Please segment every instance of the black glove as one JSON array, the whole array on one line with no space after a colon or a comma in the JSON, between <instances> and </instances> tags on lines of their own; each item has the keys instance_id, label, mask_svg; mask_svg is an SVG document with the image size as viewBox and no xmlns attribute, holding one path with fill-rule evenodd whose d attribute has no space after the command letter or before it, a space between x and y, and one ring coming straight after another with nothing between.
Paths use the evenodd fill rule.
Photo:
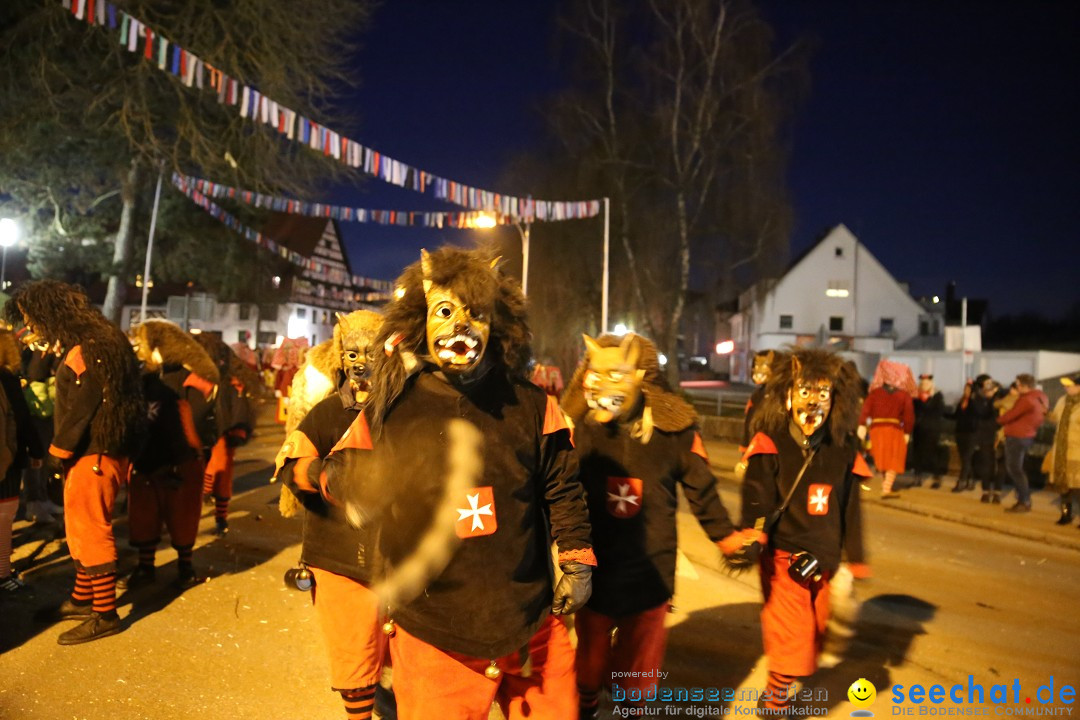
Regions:
<instances>
[{"instance_id":1,"label":"black glove","mask_svg":"<svg viewBox=\"0 0 1080 720\"><path fill-rule=\"evenodd\" d=\"M724 561L727 568L734 573L740 573L748 570L757 565L762 550L762 546L759 542L755 541L743 546L733 553L724 555Z\"/></svg>"},{"instance_id":2,"label":"black glove","mask_svg":"<svg viewBox=\"0 0 1080 720\"><path fill-rule=\"evenodd\" d=\"M560 566L564 574L555 589L551 612L556 615L569 615L582 608L591 596L592 588L591 576L593 570L592 566L576 562L570 562Z\"/></svg>"},{"instance_id":3,"label":"black glove","mask_svg":"<svg viewBox=\"0 0 1080 720\"><path fill-rule=\"evenodd\" d=\"M43 465L46 478L51 478L53 477L62 479L65 473L64 464L64 460L50 452L46 454Z\"/></svg>"}]
</instances>

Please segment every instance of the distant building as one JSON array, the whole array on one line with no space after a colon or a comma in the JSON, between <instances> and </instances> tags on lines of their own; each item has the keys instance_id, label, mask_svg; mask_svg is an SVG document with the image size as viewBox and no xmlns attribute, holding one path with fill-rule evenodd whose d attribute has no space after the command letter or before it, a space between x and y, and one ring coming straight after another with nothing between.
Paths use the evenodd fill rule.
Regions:
<instances>
[{"instance_id":1,"label":"distant building","mask_svg":"<svg viewBox=\"0 0 1080 720\"><path fill-rule=\"evenodd\" d=\"M821 345L843 350L877 354L888 353L907 344L932 343L938 348L943 347L944 325L944 304L924 305L912 298L906 286L895 279L876 258L842 223L830 230L825 236L793 262L782 277L760 281L739 296L738 309L728 320L735 349L731 355L732 379L746 380L749 359L755 351L779 348L789 345Z\"/></svg>"},{"instance_id":2,"label":"distant building","mask_svg":"<svg viewBox=\"0 0 1080 720\"><path fill-rule=\"evenodd\" d=\"M264 231L282 246L318 263L317 268L304 268L291 278L274 278L274 282L290 284L287 302L259 305L252 303L222 303L206 292L157 293L156 304L148 307L148 317L164 317L186 328L220 332L226 343L244 342L253 348L275 346L285 338L306 338L311 347L331 337L336 320L335 313L376 307L386 301L392 289L392 282L354 276L342 247L337 221L275 213ZM124 331L139 320L140 306L137 302L124 307L121 324ZM129 292L129 304L134 301Z\"/></svg>"}]
</instances>

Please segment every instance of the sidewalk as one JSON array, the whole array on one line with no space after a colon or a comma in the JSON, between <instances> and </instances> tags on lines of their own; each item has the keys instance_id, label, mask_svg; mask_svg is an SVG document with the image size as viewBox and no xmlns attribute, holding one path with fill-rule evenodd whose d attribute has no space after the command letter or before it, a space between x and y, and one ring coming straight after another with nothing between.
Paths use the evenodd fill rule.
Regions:
<instances>
[{"instance_id":1,"label":"sidewalk","mask_svg":"<svg viewBox=\"0 0 1080 720\"><path fill-rule=\"evenodd\" d=\"M873 479L869 484L871 491L862 493L866 503L993 531L1003 534L1070 549L1080 550L1080 531L1075 520L1069 525L1059 526L1054 524L1060 515L1058 495L1050 490L1032 491L1032 512L1018 515L1007 513L1003 509L1015 503L1015 495L1009 492L1001 505L979 503L980 490L955 493L950 491L956 482L955 476L945 476L940 489L930 490L927 482L920 488L905 488L913 479L906 475L897 479L897 488L901 493L901 498L893 500L880 500L880 478ZM739 457L737 445L728 441L705 440L713 470L724 487L738 491L740 484L733 476L733 468Z\"/></svg>"}]
</instances>

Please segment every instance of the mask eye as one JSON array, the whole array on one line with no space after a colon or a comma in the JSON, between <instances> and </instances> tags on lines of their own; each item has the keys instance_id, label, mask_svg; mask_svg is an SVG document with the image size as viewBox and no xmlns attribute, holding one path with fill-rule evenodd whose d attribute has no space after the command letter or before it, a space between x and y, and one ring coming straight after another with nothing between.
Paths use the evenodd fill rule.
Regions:
<instances>
[{"instance_id":1,"label":"mask eye","mask_svg":"<svg viewBox=\"0 0 1080 720\"><path fill-rule=\"evenodd\" d=\"M358 352L354 351L346 351L344 354L346 360L350 363L354 363L358 360L360 356Z\"/></svg>"},{"instance_id":2,"label":"mask eye","mask_svg":"<svg viewBox=\"0 0 1080 720\"><path fill-rule=\"evenodd\" d=\"M625 376L623 373L617 372L610 372L609 375L609 379L613 382L617 383L622 381Z\"/></svg>"},{"instance_id":3,"label":"mask eye","mask_svg":"<svg viewBox=\"0 0 1080 720\"><path fill-rule=\"evenodd\" d=\"M445 319L447 319L451 317L453 313L452 308L448 305L441 305L436 309L435 314L438 317Z\"/></svg>"},{"instance_id":4,"label":"mask eye","mask_svg":"<svg viewBox=\"0 0 1080 720\"><path fill-rule=\"evenodd\" d=\"M809 389L804 386L800 386L798 389L798 394L800 398L805 399L809 397L810 393Z\"/></svg>"}]
</instances>

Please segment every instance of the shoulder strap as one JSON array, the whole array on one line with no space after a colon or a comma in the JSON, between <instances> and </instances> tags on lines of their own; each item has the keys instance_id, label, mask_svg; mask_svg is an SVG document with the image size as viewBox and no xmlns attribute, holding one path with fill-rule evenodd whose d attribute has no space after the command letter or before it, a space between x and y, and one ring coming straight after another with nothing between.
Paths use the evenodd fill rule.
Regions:
<instances>
[{"instance_id":1,"label":"shoulder strap","mask_svg":"<svg viewBox=\"0 0 1080 720\"><path fill-rule=\"evenodd\" d=\"M813 448L807 456L784 500L781 506L776 510L772 514L765 524L764 531L766 535L770 534L782 515L786 510L795 491L802 479L811 462L816 454L817 449Z\"/></svg>"}]
</instances>

